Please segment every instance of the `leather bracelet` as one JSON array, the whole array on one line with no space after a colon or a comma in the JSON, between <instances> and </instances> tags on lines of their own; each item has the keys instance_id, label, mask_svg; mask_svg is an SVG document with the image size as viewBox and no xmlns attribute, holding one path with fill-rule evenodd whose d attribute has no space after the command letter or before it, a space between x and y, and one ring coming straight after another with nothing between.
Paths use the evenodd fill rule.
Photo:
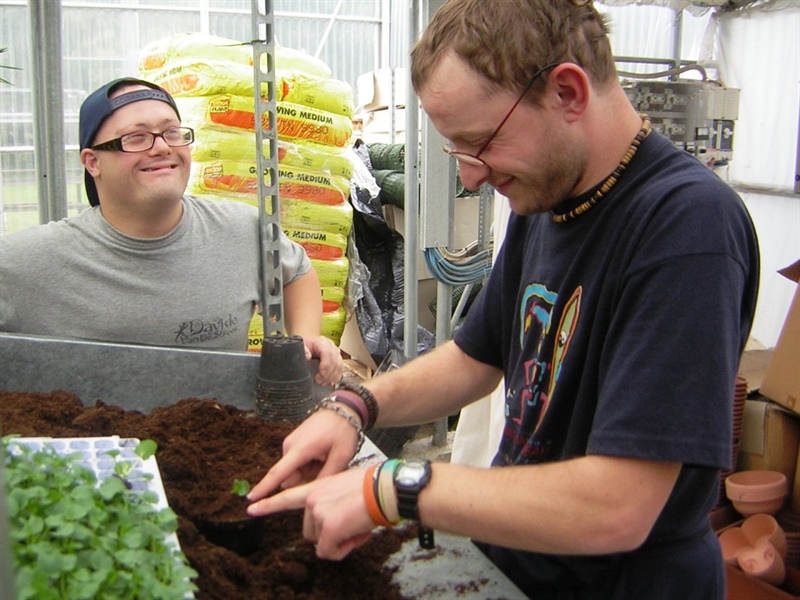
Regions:
<instances>
[{"instance_id":1,"label":"leather bracelet","mask_svg":"<svg viewBox=\"0 0 800 600\"><path fill-rule=\"evenodd\" d=\"M377 499L375 491L375 483L377 470L380 465L378 462L369 466L366 470L364 476L362 489L365 503L368 512L374 523L379 526L387 527L391 527L393 523L390 523L382 512Z\"/></svg>"},{"instance_id":2,"label":"leather bracelet","mask_svg":"<svg viewBox=\"0 0 800 600\"><path fill-rule=\"evenodd\" d=\"M334 390L347 390L356 394L364 401L367 409L367 420L363 428L365 432L371 430L377 420L378 414L378 404L372 392L364 386L359 384L344 381L340 381L334 388Z\"/></svg>"},{"instance_id":3,"label":"leather bracelet","mask_svg":"<svg viewBox=\"0 0 800 600\"><path fill-rule=\"evenodd\" d=\"M360 396L354 392L347 390L339 390L328 395L325 399L341 403L349 407L360 416L362 427L368 420L368 412L366 404Z\"/></svg>"},{"instance_id":4,"label":"leather bracelet","mask_svg":"<svg viewBox=\"0 0 800 600\"><path fill-rule=\"evenodd\" d=\"M307 416L310 416L321 409L329 410L344 418L349 424L355 428L358 434L358 440L354 455L357 456L362 447L365 440L365 435L360 423L357 422L355 418L340 406L337 406L333 399L325 398L314 407L308 411Z\"/></svg>"}]
</instances>

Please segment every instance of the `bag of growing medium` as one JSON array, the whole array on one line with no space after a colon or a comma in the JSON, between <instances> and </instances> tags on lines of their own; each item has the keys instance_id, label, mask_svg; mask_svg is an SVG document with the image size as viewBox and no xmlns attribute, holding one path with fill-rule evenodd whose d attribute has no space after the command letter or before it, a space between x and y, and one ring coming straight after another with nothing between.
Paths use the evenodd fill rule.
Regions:
<instances>
[{"instance_id":1,"label":"bag of growing medium","mask_svg":"<svg viewBox=\"0 0 800 600\"><path fill-rule=\"evenodd\" d=\"M252 79L253 49L251 45L241 41L200 33L180 33L145 45L140 52L138 58L138 70L144 75L151 71L162 69L172 63L187 59L200 62L208 60L213 61L229 61L251 67L251 81Z\"/></svg>"},{"instance_id":2,"label":"bag of growing medium","mask_svg":"<svg viewBox=\"0 0 800 600\"><path fill-rule=\"evenodd\" d=\"M207 161L209 162L196 161L192 163L189 185L190 191L200 194L234 192L238 194L259 194L257 168L256 163L228 160ZM330 206L337 206L346 203L349 192L349 180L323 173L285 166L279 166L278 178L280 198L298 199Z\"/></svg>"},{"instance_id":3,"label":"bag of growing medium","mask_svg":"<svg viewBox=\"0 0 800 600\"><path fill-rule=\"evenodd\" d=\"M339 287L343 288L346 286L349 272L349 260L345 257L334 260L320 260L311 258L310 260L319 278L321 287Z\"/></svg>"},{"instance_id":4,"label":"bag of growing medium","mask_svg":"<svg viewBox=\"0 0 800 600\"><path fill-rule=\"evenodd\" d=\"M350 183L348 179L327 173L290 166L285 164L279 164L279 181L281 197L305 200L328 205L338 205L346 202L350 192Z\"/></svg>"},{"instance_id":5,"label":"bag of growing medium","mask_svg":"<svg viewBox=\"0 0 800 600\"><path fill-rule=\"evenodd\" d=\"M331 339L337 346L341 343L341 338L346 323L347 313L343 307L331 312L324 312L322 316L321 335ZM261 314L255 314L251 321L248 334L248 351L253 352L261 352L261 348L264 333L263 318Z\"/></svg>"},{"instance_id":6,"label":"bag of growing medium","mask_svg":"<svg viewBox=\"0 0 800 600\"><path fill-rule=\"evenodd\" d=\"M169 92L173 97L190 96L204 96L226 94L230 94L253 97L254 83L252 67L238 62L215 60L184 60L171 62L165 67L147 73L147 80L159 85Z\"/></svg>"},{"instance_id":7,"label":"bag of growing medium","mask_svg":"<svg viewBox=\"0 0 800 600\"><path fill-rule=\"evenodd\" d=\"M352 177L355 167L349 156L347 149L333 146L320 144L306 140L295 142L284 140L278 140L279 152L279 163L315 171L325 172L337 177L341 177L349 181Z\"/></svg>"},{"instance_id":8,"label":"bag of growing medium","mask_svg":"<svg viewBox=\"0 0 800 600\"><path fill-rule=\"evenodd\" d=\"M288 71L280 70L277 75L276 92L276 100L307 106L351 118L354 111L354 100L351 86L347 82L335 79L315 77L298 71Z\"/></svg>"},{"instance_id":9,"label":"bag of growing medium","mask_svg":"<svg viewBox=\"0 0 800 600\"><path fill-rule=\"evenodd\" d=\"M345 147L351 139L352 133L352 122L350 118L302 105L289 102L277 102L277 108L278 134L280 138L287 139L298 143L308 141L340 147Z\"/></svg>"},{"instance_id":10,"label":"bag of growing medium","mask_svg":"<svg viewBox=\"0 0 800 600\"><path fill-rule=\"evenodd\" d=\"M193 128L195 132L195 143L191 145L192 161L208 162L218 160L230 160L255 163L256 159L255 132L229 128L220 127L194 120L190 116L183 120L186 125ZM345 149L311 142L296 143L278 139L278 158L281 165L325 173L348 180L353 176L354 166ZM269 157L269 140L264 138L262 147L264 157Z\"/></svg>"},{"instance_id":11,"label":"bag of growing medium","mask_svg":"<svg viewBox=\"0 0 800 600\"><path fill-rule=\"evenodd\" d=\"M170 63L186 59L198 61L228 61L240 63L252 67L254 63L254 47L249 41L236 40L197 32L188 32L174 35L148 44L139 52L138 67L140 74L163 68ZM282 46L274 43L275 70L297 71L317 77L326 78L331 77L331 70L323 61L303 51ZM261 68L265 73L269 69L267 53L261 55Z\"/></svg>"},{"instance_id":12,"label":"bag of growing medium","mask_svg":"<svg viewBox=\"0 0 800 600\"><path fill-rule=\"evenodd\" d=\"M343 304L345 297L345 291L344 287L321 286L321 291L323 306L323 313L330 313L339 311Z\"/></svg>"},{"instance_id":13,"label":"bag of growing medium","mask_svg":"<svg viewBox=\"0 0 800 600\"><path fill-rule=\"evenodd\" d=\"M304 247L309 258L325 260L333 260L341 258L346 255L347 245L348 241L346 236L318 229L313 230L295 227L283 227L284 232L288 238Z\"/></svg>"},{"instance_id":14,"label":"bag of growing medium","mask_svg":"<svg viewBox=\"0 0 800 600\"><path fill-rule=\"evenodd\" d=\"M349 118L336 114L286 102L277 102L277 122L279 138L299 143L308 141L343 148L348 144L352 134L352 123ZM222 94L213 96L181 97L175 99L182 116L193 121L221 127L228 127L255 132L255 113L254 100L250 97L231 94ZM265 129L269 127L269 115L264 112L262 121Z\"/></svg>"},{"instance_id":15,"label":"bag of growing medium","mask_svg":"<svg viewBox=\"0 0 800 600\"><path fill-rule=\"evenodd\" d=\"M349 202L336 206L321 205L317 203L287 198L280 198L280 219L283 227L295 227L328 231L342 235L347 236L352 228L353 220L353 208Z\"/></svg>"},{"instance_id":16,"label":"bag of growing medium","mask_svg":"<svg viewBox=\"0 0 800 600\"><path fill-rule=\"evenodd\" d=\"M179 109L182 119L191 127L200 124L255 132L255 111L253 98L234 94L220 94L211 96L179 97L174 99Z\"/></svg>"}]
</instances>

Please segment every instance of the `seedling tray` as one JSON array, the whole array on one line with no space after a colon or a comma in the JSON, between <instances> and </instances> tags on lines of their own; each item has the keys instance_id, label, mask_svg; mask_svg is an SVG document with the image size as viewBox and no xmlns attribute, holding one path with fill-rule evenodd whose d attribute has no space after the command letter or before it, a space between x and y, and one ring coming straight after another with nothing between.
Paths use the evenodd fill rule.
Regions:
<instances>
[{"instance_id":1,"label":"seedling tray","mask_svg":"<svg viewBox=\"0 0 800 600\"><path fill-rule=\"evenodd\" d=\"M9 439L8 452L21 452L15 446L24 445L34 452L51 449L61 456L76 455L76 463L92 471L96 476L98 485L108 478L115 475L115 464L122 462L128 463L130 468L125 475L125 482L131 491L144 493L148 491L156 495L157 499L152 505L154 512L169 508L168 502L155 455L142 459L135 451L140 442L138 438L122 438L118 436L107 436L103 437L69 437L65 438L45 437L17 437ZM164 541L176 552L181 552L180 545L176 532L166 532ZM194 595L190 593L184 597L188 600L193 599Z\"/></svg>"}]
</instances>

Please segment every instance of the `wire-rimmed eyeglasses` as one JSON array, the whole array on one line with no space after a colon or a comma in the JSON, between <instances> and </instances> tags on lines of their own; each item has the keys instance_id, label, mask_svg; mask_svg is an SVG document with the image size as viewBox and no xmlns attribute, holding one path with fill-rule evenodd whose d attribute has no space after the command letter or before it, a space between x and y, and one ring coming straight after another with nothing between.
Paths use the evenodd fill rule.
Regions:
<instances>
[{"instance_id":1,"label":"wire-rimmed eyeglasses","mask_svg":"<svg viewBox=\"0 0 800 600\"><path fill-rule=\"evenodd\" d=\"M188 127L172 127L160 133L156 133L144 131L129 134L92 146L91 149L96 150L103 150L127 152L142 152L150 150L154 146L156 138L161 138L169 147L182 147L192 144L195 138L193 129Z\"/></svg>"},{"instance_id":2,"label":"wire-rimmed eyeglasses","mask_svg":"<svg viewBox=\"0 0 800 600\"><path fill-rule=\"evenodd\" d=\"M473 166L488 166L480 157L500 131L503 126L531 88L537 79L545 72L559 65L561 63L553 63L547 65L536 72L525 87L519 97L498 126L475 154L457 151L450 145L444 146L443 151L457 160L466 164Z\"/></svg>"}]
</instances>

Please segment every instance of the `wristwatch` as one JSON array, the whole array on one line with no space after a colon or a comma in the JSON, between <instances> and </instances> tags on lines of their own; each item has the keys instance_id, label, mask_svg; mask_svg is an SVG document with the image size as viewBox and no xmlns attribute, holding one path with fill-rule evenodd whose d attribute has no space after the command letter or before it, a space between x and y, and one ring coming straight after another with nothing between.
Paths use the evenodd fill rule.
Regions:
<instances>
[{"instance_id":1,"label":"wristwatch","mask_svg":"<svg viewBox=\"0 0 800 600\"><path fill-rule=\"evenodd\" d=\"M429 460L408 459L401 462L396 468L394 475L394 484L397 496L399 516L403 518L419 521L418 504L418 498L419 494L429 482L431 478L431 465ZM434 539L433 530L419 525L419 543L423 548L430 549L434 547Z\"/></svg>"}]
</instances>

